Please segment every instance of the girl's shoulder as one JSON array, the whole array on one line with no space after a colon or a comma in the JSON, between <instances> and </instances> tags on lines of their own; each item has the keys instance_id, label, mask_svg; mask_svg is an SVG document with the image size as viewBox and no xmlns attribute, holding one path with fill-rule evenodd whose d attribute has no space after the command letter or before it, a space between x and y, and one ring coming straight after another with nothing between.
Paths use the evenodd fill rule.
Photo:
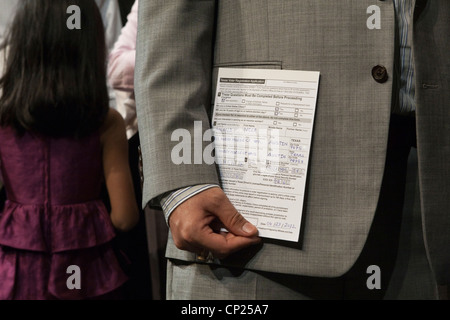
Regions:
<instances>
[{"instance_id":1,"label":"girl's shoulder","mask_svg":"<svg viewBox=\"0 0 450 320\"><path fill-rule=\"evenodd\" d=\"M125 121L121 114L114 108L109 108L108 112L104 122L100 130L100 136L102 143L109 139L126 134Z\"/></svg>"}]
</instances>

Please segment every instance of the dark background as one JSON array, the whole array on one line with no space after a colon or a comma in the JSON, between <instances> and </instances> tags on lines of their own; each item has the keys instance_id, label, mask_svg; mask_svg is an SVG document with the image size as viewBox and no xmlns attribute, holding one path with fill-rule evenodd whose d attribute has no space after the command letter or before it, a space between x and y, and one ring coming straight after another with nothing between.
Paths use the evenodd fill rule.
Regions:
<instances>
[{"instance_id":1,"label":"dark background","mask_svg":"<svg viewBox=\"0 0 450 320\"><path fill-rule=\"evenodd\" d=\"M125 299L135 300L150 299L155 299L152 295L149 256L146 232L145 213L141 212L139 222L137 226L129 232L122 234L118 234L116 241L116 249L125 254L125 257L121 262L124 269L130 278L128 282L125 286ZM139 144L139 135L137 134L129 140L129 156L130 166L134 181L134 185L136 192L136 200L139 205L141 202L140 177L138 167L138 155L137 148ZM118 0L120 8L123 27L126 24L128 15L135 0Z\"/></svg>"},{"instance_id":2,"label":"dark background","mask_svg":"<svg viewBox=\"0 0 450 320\"><path fill-rule=\"evenodd\" d=\"M120 8L122 20L123 25L125 25L126 21L126 18L131 9L132 5L134 4L135 0L118 0Z\"/></svg>"}]
</instances>

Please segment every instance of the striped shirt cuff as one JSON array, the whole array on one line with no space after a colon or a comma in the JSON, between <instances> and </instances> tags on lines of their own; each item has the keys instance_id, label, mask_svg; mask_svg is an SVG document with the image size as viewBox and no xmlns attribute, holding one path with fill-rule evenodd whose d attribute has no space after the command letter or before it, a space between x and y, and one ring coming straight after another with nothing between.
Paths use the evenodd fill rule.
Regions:
<instances>
[{"instance_id":1,"label":"striped shirt cuff","mask_svg":"<svg viewBox=\"0 0 450 320\"><path fill-rule=\"evenodd\" d=\"M168 225L168 221L171 214L175 208L188 199L201 192L214 187L220 187L215 184L202 184L200 185L196 185L183 188L177 190L162 196L160 201L162 209L164 213L167 225Z\"/></svg>"}]
</instances>

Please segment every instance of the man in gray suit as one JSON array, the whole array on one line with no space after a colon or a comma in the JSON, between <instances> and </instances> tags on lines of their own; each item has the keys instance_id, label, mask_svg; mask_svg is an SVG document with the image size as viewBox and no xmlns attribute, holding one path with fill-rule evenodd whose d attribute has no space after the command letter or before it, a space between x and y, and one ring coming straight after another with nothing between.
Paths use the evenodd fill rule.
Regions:
<instances>
[{"instance_id":1,"label":"man in gray suit","mask_svg":"<svg viewBox=\"0 0 450 320\"><path fill-rule=\"evenodd\" d=\"M171 233L167 248L168 268L167 299L446 299L450 280L450 44L450 2L446 0L356 0L336 1L314 0L273 0L167 1L148 0L140 2L135 81L137 110L144 164L144 184L143 205L163 207ZM297 245L257 238L257 229L239 214L221 189L216 166L205 164L173 164L170 151L178 143L170 138L175 129L186 129L194 136L194 121L201 121L204 129L209 128L218 67L233 67L320 71L320 82L304 207L304 228L301 241ZM212 226L215 220L220 220L230 233L215 233Z\"/></svg>"}]
</instances>

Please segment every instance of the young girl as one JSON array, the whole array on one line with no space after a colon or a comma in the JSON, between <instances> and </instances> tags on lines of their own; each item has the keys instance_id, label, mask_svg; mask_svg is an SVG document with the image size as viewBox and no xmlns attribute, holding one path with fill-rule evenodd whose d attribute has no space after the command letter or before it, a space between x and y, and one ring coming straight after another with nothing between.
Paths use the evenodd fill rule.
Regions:
<instances>
[{"instance_id":1,"label":"young girl","mask_svg":"<svg viewBox=\"0 0 450 320\"><path fill-rule=\"evenodd\" d=\"M106 58L104 32L101 17L95 2L90 0L22 0L6 41L6 59L0 85L2 92L0 100L0 171L8 199L0 216L0 299L88 299L112 296L128 279L121 269L111 243L116 231L128 231L138 222L138 213L128 161L127 141L123 119L117 111L109 108L106 81ZM107 186L111 208L109 214L100 197L103 180ZM68 18L79 19L81 29L69 29L67 22ZM67 8L74 4L81 10L72 12Z\"/></svg>"}]
</instances>

